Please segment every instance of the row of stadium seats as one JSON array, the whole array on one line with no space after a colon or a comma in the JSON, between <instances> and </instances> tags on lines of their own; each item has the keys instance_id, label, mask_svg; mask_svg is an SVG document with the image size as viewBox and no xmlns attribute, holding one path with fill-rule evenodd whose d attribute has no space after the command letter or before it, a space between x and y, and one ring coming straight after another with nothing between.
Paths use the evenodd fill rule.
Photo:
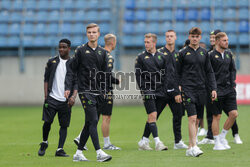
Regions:
<instances>
[{"instance_id":1,"label":"row of stadium seats","mask_svg":"<svg viewBox=\"0 0 250 167\"><path fill-rule=\"evenodd\" d=\"M242 33L243 32L250 32L249 22L247 20L243 20L239 22L230 21L226 22L217 21L213 23L213 24L207 21L201 22L176 22L174 25L173 23L169 21L163 22L124 22L123 28L123 32L126 34L141 33L143 34L149 32L160 34L160 33L164 33L169 29L173 29L178 33L183 33L195 26L197 26L201 28L203 32L207 33L214 29L222 29L226 31L226 32L230 32L234 33L238 32Z\"/></svg>"},{"instance_id":2,"label":"row of stadium seats","mask_svg":"<svg viewBox=\"0 0 250 167\"><path fill-rule=\"evenodd\" d=\"M191 8L210 7L226 8L230 8L243 7L248 6L249 1L247 0L174 0L176 1L170 0L126 0L125 3L125 7L128 9L133 9L137 8L141 9L154 8L162 9L160 8L171 8L176 7L187 8L185 7Z\"/></svg>"},{"instance_id":3,"label":"row of stadium seats","mask_svg":"<svg viewBox=\"0 0 250 167\"><path fill-rule=\"evenodd\" d=\"M111 11L109 10L87 10L89 11L79 10L73 11L67 10L63 11L57 10L53 10L49 12L47 11L39 11L29 10L25 12L21 11L13 11L3 10L1 11L0 12L0 22L19 22L23 21L30 22L53 22L61 20L74 22L75 21L109 21L111 17Z\"/></svg>"},{"instance_id":4,"label":"row of stadium seats","mask_svg":"<svg viewBox=\"0 0 250 167\"><path fill-rule=\"evenodd\" d=\"M112 5L112 0L65 0L1 0L0 5L2 9L6 9L21 10L26 9L39 10L43 10L64 9L91 9L95 8L100 9L110 9Z\"/></svg>"},{"instance_id":5,"label":"row of stadium seats","mask_svg":"<svg viewBox=\"0 0 250 167\"><path fill-rule=\"evenodd\" d=\"M227 19L225 20L232 19L249 19L249 12L248 8L244 8L236 9L237 10L230 8L224 10L219 8L216 8L213 12L208 8L204 8L200 10L194 9L189 9L187 10L179 8L176 10L167 9L161 10L154 9L150 10L145 10L141 9L137 10L125 10L124 15L124 19L127 21L132 21L136 20L141 21L146 21L146 20L150 21L171 20L175 19L178 21L191 20L208 20L212 19L217 20L222 20Z\"/></svg>"}]
</instances>

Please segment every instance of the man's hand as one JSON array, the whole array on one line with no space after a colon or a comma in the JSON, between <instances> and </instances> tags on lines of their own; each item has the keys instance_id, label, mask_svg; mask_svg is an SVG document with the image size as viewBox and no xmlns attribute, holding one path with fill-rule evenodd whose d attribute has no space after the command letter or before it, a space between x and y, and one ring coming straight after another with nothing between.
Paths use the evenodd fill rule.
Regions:
<instances>
[{"instance_id":1,"label":"man's hand","mask_svg":"<svg viewBox=\"0 0 250 167\"><path fill-rule=\"evenodd\" d=\"M212 96L212 101L215 101L217 98L217 93L214 89L211 94Z\"/></svg>"},{"instance_id":2,"label":"man's hand","mask_svg":"<svg viewBox=\"0 0 250 167\"><path fill-rule=\"evenodd\" d=\"M68 105L71 107L74 105L75 101L75 97L73 96L71 96L68 101Z\"/></svg>"},{"instance_id":3,"label":"man's hand","mask_svg":"<svg viewBox=\"0 0 250 167\"><path fill-rule=\"evenodd\" d=\"M182 101L181 95L176 95L175 98L176 103L181 103Z\"/></svg>"},{"instance_id":4,"label":"man's hand","mask_svg":"<svg viewBox=\"0 0 250 167\"><path fill-rule=\"evenodd\" d=\"M70 90L66 90L64 93L64 96L67 100L70 94Z\"/></svg>"}]
</instances>

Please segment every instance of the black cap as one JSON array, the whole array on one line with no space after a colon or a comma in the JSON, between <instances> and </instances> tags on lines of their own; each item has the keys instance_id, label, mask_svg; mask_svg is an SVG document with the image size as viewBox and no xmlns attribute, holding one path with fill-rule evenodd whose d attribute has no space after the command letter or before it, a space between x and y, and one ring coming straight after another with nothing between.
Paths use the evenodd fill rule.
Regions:
<instances>
[{"instance_id":1,"label":"black cap","mask_svg":"<svg viewBox=\"0 0 250 167\"><path fill-rule=\"evenodd\" d=\"M219 33L220 32L222 31L220 29L216 29L216 30L211 31L210 35L215 35Z\"/></svg>"}]
</instances>

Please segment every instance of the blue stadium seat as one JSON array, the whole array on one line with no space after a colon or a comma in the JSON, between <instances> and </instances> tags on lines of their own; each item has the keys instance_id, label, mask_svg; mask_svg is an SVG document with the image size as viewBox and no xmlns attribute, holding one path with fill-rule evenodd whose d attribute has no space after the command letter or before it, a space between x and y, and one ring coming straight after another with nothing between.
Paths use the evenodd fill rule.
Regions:
<instances>
[{"instance_id":1,"label":"blue stadium seat","mask_svg":"<svg viewBox=\"0 0 250 167\"><path fill-rule=\"evenodd\" d=\"M61 24L61 26L59 28L61 33L64 34L71 34L72 32L72 24L70 23L65 23Z\"/></svg>"},{"instance_id":2,"label":"blue stadium seat","mask_svg":"<svg viewBox=\"0 0 250 167\"><path fill-rule=\"evenodd\" d=\"M54 0L52 1L48 4L48 8L54 10L54 9L58 10L62 7L61 2L60 0Z\"/></svg>"},{"instance_id":3,"label":"blue stadium seat","mask_svg":"<svg viewBox=\"0 0 250 167\"><path fill-rule=\"evenodd\" d=\"M8 29L8 33L11 35L19 35L20 34L20 30L21 28L19 23L13 23L15 24L10 24Z\"/></svg>"},{"instance_id":4,"label":"blue stadium seat","mask_svg":"<svg viewBox=\"0 0 250 167\"><path fill-rule=\"evenodd\" d=\"M37 9L40 10L47 10L48 9L49 1L50 0L39 0L37 4Z\"/></svg>"},{"instance_id":5,"label":"blue stadium seat","mask_svg":"<svg viewBox=\"0 0 250 167\"><path fill-rule=\"evenodd\" d=\"M43 34L43 35L47 33L45 31L46 25L43 23L39 23L35 25L34 32L36 34Z\"/></svg>"},{"instance_id":6,"label":"blue stadium seat","mask_svg":"<svg viewBox=\"0 0 250 167\"><path fill-rule=\"evenodd\" d=\"M240 1L236 1L238 2L238 6L240 7L244 7L249 6L249 0L238 0Z\"/></svg>"},{"instance_id":7,"label":"blue stadium seat","mask_svg":"<svg viewBox=\"0 0 250 167\"><path fill-rule=\"evenodd\" d=\"M0 47L6 47L7 46L7 42L8 38L5 36L0 36Z\"/></svg>"},{"instance_id":8,"label":"blue stadium seat","mask_svg":"<svg viewBox=\"0 0 250 167\"><path fill-rule=\"evenodd\" d=\"M161 2L161 6L165 9L166 8L171 9L175 6L173 6L173 1L171 0L163 0Z\"/></svg>"},{"instance_id":9,"label":"blue stadium seat","mask_svg":"<svg viewBox=\"0 0 250 167\"><path fill-rule=\"evenodd\" d=\"M187 31L185 28L185 26L184 22L176 22L174 26L174 30L175 29L177 33L183 33Z\"/></svg>"},{"instance_id":10,"label":"blue stadium seat","mask_svg":"<svg viewBox=\"0 0 250 167\"><path fill-rule=\"evenodd\" d=\"M110 10L102 10L99 14L100 17L98 18L102 21L109 21L110 19L111 17L112 19L111 12Z\"/></svg>"},{"instance_id":11,"label":"blue stadium seat","mask_svg":"<svg viewBox=\"0 0 250 167\"><path fill-rule=\"evenodd\" d=\"M208 21L204 22L206 21L202 22L201 22L199 27L201 28L202 32L209 33L211 30L210 26L210 22L206 22Z\"/></svg>"},{"instance_id":12,"label":"blue stadium seat","mask_svg":"<svg viewBox=\"0 0 250 167\"><path fill-rule=\"evenodd\" d=\"M153 9L155 10L150 10L147 14L147 20L152 21L160 21L160 16L159 18L160 14L159 10Z\"/></svg>"},{"instance_id":13,"label":"blue stadium seat","mask_svg":"<svg viewBox=\"0 0 250 167\"><path fill-rule=\"evenodd\" d=\"M33 45L33 37L30 35L25 35L22 39L23 46L26 47L32 47Z\"/></svg>"},{"instance_id":14,"label":"blue stadium seat","mask_svg":"<svg viewBox=\"0 0 250 167\"><path fill-rule=\"evenodd\" d=\"M239 41L240 45L249 45L250 42L249 33L241 33L239 36Z\"/></svg>"},{"instance_id":15,"label":"blue stadium seat","mask_svg":"<svg viewBox=\"0 0 250 167\"><path fill-rule=\"evenodd\" d=\"M125 22L126 21L134 21L135 17L133 16L135 16L134 11L130 10L125 10L124 15Z\"/></svg>"},{"instance_id":16,"label":"blue stadium seat","mask_svg":"<svg viewBox=\"0 0 250 167\"><path fill-rule=\"evenodd\" d=\"M87 8L87 2L83 0L76 0L75 4L74 2L73 4L76 9L81 9L82 10L86 8Z\"/></svg>"},{"instance_id":17,"label":"blue stadium seat","mask_svg":"<svg viewBox=\"0 0 250 167\"><path fill-rule=\"evenodd\" d=\"M133 36L132 41L133 39L133 45L138 47L139 45L140 47L144 46L144 36L142 35L135 35L137 36Z\"/></svg>"},{"instance_id":18,"label":"blue stadium seat","mask_svg":"<svg viewBox=\"0 0 250 167\"><path fill-rule=\"evenodd\" d=\"M136 0L135 5L137 9L146 9L148 6L148 0Z\"/></svg>"},{"instance_id":19,"label":"blue stadium seat","mask_svg":"<svg viewBox=\"0 0 250 167\"><path fill-rule=\"evenodd\" d=\"M24 14L24 18L25 22L35 22L36 20L35 16L35 12L33 10L29 10L25 12L27 13Z\"/></svg>"},{"instance_id":20,"label":"blue stadium seat","mask_svg":"<svg viewBox=\"0 0 250 167\"><path fill-rule=\"evenodd\" d=\"M60 14L59 10L54 10L50 12L49 11L48 21L53 22L53 21L58 22L60 19Z\"/></svg>"},{"instance_id":21,"label":"blue stadium seat","mask_svg":"<svg viewBox=\"0 0 250 167\"><path fill-rule=\"evenodd\" d=\"M58 42L63 38L53 35L48 35L50 36L46 36L45 39L45 40L47 44L47 46L52 47L57 47L58 46Z\"/></svg>"},{"instance_id":22,"label":"blue stadium seat","mask_svg":"<svg viewBox=\"0 0 250 167\"><path fill-rule=\"evenodd\" d=\"M133 0L126 0L125 3L125 7L128 9L134 9L135 7L135 1Z\"/></svg>"},{"instance_id":23,"label":"blue stadium seat","mask_svg":"<svg viewBox=\"0 0 250 167\"><path fill-rule=\"evenodd\" d=\"M204 42L206 44L206 48L209 48L210 42L209 41L210 37L209 33L202 33L202 37L201 42Z\"/></svg>"},{"instance_id":24,"label":"blue stadium seat","mask_svg":"<svg viewBox=\"0 0 250 167\"><path fill-rule=\"evenodd\" d=\"M35 36L33 40L33 46L38 47L45 47L49 45L47 44L45 36L41 35L37 36Z\"/></svg>"},{"instance_id":25,"label":"blue stadium seat","mask_svg":"<svg viewBox=\"0 0 250 167\"><path fill-rule=\"evenodd\" d=\"M223 5L224 1L222 0L215 0L211 1L211 3L212 7L221 8L223 8Z\"/></svg>"},{"instance_id":26,"label":"blue stadium seat","mask_svg":"<svg viewBox=\"0 0 250 167\"><path fill-rule=\"evenodd\" d=\"M39 22L43 22L47 21L48 17L48 12L46 11L39 11L36 13L35 20Z\"/></svg>"},{"instance_id":27,"label":"blue stadium seat","mask_svg":"<svg viewBox=\"0 0 250 167\"><path fill-rule=\"evenodd\" d=\"M219 21L215 21L217 22L214 22L214 24L212 28L215 30L216 29L220 29L221 31L225 30L223 28L223 22Z\"/></svg>"},{"instance_id":28,"label":"blue stadium seat","mask_svg":"<svg viewBox=\"0 0 250 167\"><path fill-rule=\"evenodd\" d=\"M98 45L102 46L103 48L105 44L104 40L104 36L100 36L98 40Z\"/></svg>"},{"instance_id":29,"label":"blue stadium seat","mask_svg":"<svg viewBox=\"0 0 250 167\"><path fill-rule=\"evenodd\" d=\"M28 9L29 11L29 9L34 10L35 10L37 5L37 1L31 0L27 0L29 1L25 1L24 4L24 8Z\"/></svg>"},{"instance_id":30,"label":"blue stadium seat","mask_svg":"<svg viewBox=\"0 0 250 167\"><path fill-rule=\"evenodd\" d=\"M85 43L85 42L82 36L80 36L76 35L78 36L73 36L71 42L72 46L78 46Z\"/></svg>"},{"instance_id":31,"label":"blue stadium seat","mask_svg":"<svg viewBox=\"0 0 250 167\"><path fill-rule=\"evenodd\" d=\"M204 0L200 1L200 0L198 1L198 5L199 7L210 8L211 4L211 0Z\"/></svg>"},{"instance_id":32,"label":"blue stadium seat","mask_svg":"<svg viewBox=\"0 0 250 167\"><path fill-rule=\"evenodd\" d=\"M186 7L190 8L188 9L193 8L198 8L199 6L198 2L196 1L198 0L189 0L187 1L186 2Z\"/></svg>"},{"instance_id":33,"label":"blue stadium seat","mask_svg":"<svg viewBox=\"0 0 250 167\"><path fill-rule=\"evenodd\" d=\"M74 3L76 2L72 0L64 0L62 1L62 5L65 11L66 8L66 10L69 9L75 9ZM91 2L91 1L90 0L90 2Z\"/></svg>"},{"instance_id":34,"label":"blue stadium seat","mask_svg":"<svg viewBox=\"0 0 250 167\"><path fill-rule=\"evenodd\" d=\"M226 8L226 12L225 10L223 14L224 18L225 19L236 19L237 14L236 16L236 10L233 8L228 8L227 10Z\"/></svg>"},{"instance_id":35,"label":"blue stadium seat","mask_svg":"<svg viewBox=\"0 0 250 167\"><path fill-rule=\"evenodd\" d=\"M246 19L245 21L240 21L239 26L239 32L249 32L249 23Z\"/></svg>"},{"instance_id":36,"label":"blue stadium seat","mask_svg":"<svg viewBox=\"0 0 250 167\"><path fill-rule=\"evenodd\" d=\"M83 23L81 23L77 22L79 23L74 24L72 29L72 33L81 35L82 36L85 32L85 27Z\"/></svg>"},{"instance_id":37,"label":"blue stadium seat","mask_svg":"<svg viewBox=\"0 0 250 167\"><path fill-rule=\"evenodd\" d=\"M190 9L187 11L186 18L188 20L198 20L198 11L195 9Z\"/></svg>"},{"instance_id":38,"label":"blue stadium seat","mask_svg":"<svg viewBox=\"0 0 250 167\"><path fill-rule=\"evenodd\" d=\"M171 29L173 29L172 24L170 21L168 21L161 23L159 26L159 33L164 33L165 36L165 32Z\"/></svg>"},{"instance_id":39,"label":"blue stadium seat","mask_svg":"<svg viewBox=\"0 0 250 167\"><path fill-rule=\"evenodd\" d=\"M132 39L133 41L133 36L131 35L126 35L122 37L122 44L126 47L132 47L133 46L133 42Z\"/></svg>"},{"instance_id":40,"label":"blue stadium seat","mask_svg":"<svg viewBox=\"0 0 250 167\"><path fill-rule=\"evenodd\" d=\"M158 34L160 30L159 29L159 23L157 22L151 22L146 25L146 30L148 34L149 32L152 33Z\"/></svg>"},{"instance_id":41,"label":"blue stadium seat","mask_svg":"<svg viewBox=\"0 0 250 167\"><path fill-rule=\"evenodd\" d=\"M187 1L185 0L176 0L176 3L174 3L178 6L175 6L179 8L183 8L187 7Z\"/></svg>"},{"instance_id":42,"label":"blue stadium seat","mask_svg":"<svg viewBox=\"0 0 250 167\"><path fill-rule=\"evenodd\" d=\"M61 17L63 21L68 21L69 22L73 20L74 16L73 15L73 11L71 10L64 10L63 14L62 12L62 17Z\"/></svg>"},{"instance_id":43,"label":"blue stadium seat","mask_svg":"<svg viewBox=\"0 0 250 167\"><path fill-rule=\"evenodd\" d=\"M176 44L180 46L183 46L185 42L188 38L189 37L182 34L181 34L177 36Z\"/></svg>"},{"instance_id":44,"label":"blue stadium seat","mask_svg":"<svg viewBox=\"0 0 250 167\"><path fill-rule=\"evenodd\" d=\"M223 10L221 8L217 8L214 10L213 17L215 20L221 20L224 18L222 16L224 15Z\"/></svg>"},{"instance_id":45,"label":"blue stadium seat","mask_svg":"<svg viewBox=\"0 0 250 167\"><path fill-rule=\"evenodd\" d=\"M54 35L59 33L59 25L56 23L49 23L51 24L47 24L46 28L45 28L47 33L49 34L53 34Z\"/></svg>"},{"instance_id":46,"label":"blue stadium seat","mask_svg":"<svg viewBox=\"0 0 250 167\"><path fill-rule=\"evenodd\" d=\"M91 10L87 12L85 18L86 16L86 20L89 21L98 21L99 17L99 16L98 12L94 10Z\"/></svg>"},{"instance_id":47,"label":"blue stadium seat","mask_svg":"<svg viewBox=\"0 0 250 167\"><path fill-rule=\"evenodd\" d=\"M111 0L103 0L100 2L99 0L99 3L98 8L101 9L110 9L112 6Z\"/></svg>"},{"instance_id":48,"label":"blue stadium seat","mask_svg":"<svg viewBox=\"0 0 250 167\"><path fill-rule=\"evenodd\" d=\"M225 8L236 7L237 3L238 0L224 0L224 4L223 2Z\"/></svg>"},{"instance_id":49,"label":"blue stadium seat","mask_svg":"<svg viewBox=\"0 0 250 167\"><path fill-rule=\"evenodd\" d=\"M139 22L135 24L134 25L134 29L135 33L140 33L145 34L146 32L146 23L144 22Z\"/></svg>"},{"instance_id":50,"label":"blue stadium seat","mask_svg":"<svg viewBox=\"0 0 250 167\"><path fill-rule=\"evenodd\" d=\"M8 26L8 24L6 23L1 23L0 26L0 35L4 35L7 34Z\"/></svg>"},{"instance_id":51,"label":"blue stadium seat","mask_svg":"<svg viewBox=\"0 0 250 167\"><path fill-rule=\"evenodd\" d=\"M82 21L87 20L85 18L85 14L84 10L76 10L74 14L74 17L71 19L74 21Z\"/></svg>"},{"instance_id":52,"label":"blue stadium seat","mask_svg":"<svg viewBox=\"0 0 250 167\"><path fill-rule=\"evenodd\" d=\"M22 20L22 13L20 12L16 12L14 11L10 13L10 21L13 22L21 22Z\"/></svg>"},{"instance_id":53,"label":"blue stadium seat","mask_svg":"<svg viewBox=\"0 0 250 167\"><path fill-rule=\"evenodd\" d=\"M238 43L237 39L237 35L233 33L228 33L227 36L228 34L229 41L229 45L236 45Z\"/></svg>"},{"instance_id":54,"label":"blue stadium seat","mask_svg":"<svg viewBox=\"0 0 250 167\"><path fill-rule=\"evenodd\" d=\"M9 38L8 36L7 42L7 46L10 47L18 47L20 44L20 40L19 36L10 36Z\"/></svg>"},{"instance_id":55,"label":"blue stadium seat","mask_svg":"<svg viewBox=\"0 0 250 167\"><path fill-rule=\"evenodd\" d=\"M24 35L27 35L34 34L34 28L35 30L34 25L35 24L29 23L25 23L22 27L22 33L23 31Z\"/></svg>"},{"instance_id":56,"label":"blue stadium seat","mask_svg":"<svg viewBox=\"0 0 250 167\"><path fill-rule=\"evenodd\" d=\"M239 11L239 19L249 19L250 18L249 15L250 14L248 8L240 8Z\"/></svg>"},{"instance_id":57,"label":"blue stadium seat","mask_svg":"<svg viewBox=\"0 0 250 167\"><path fill-rule=\"evenodd\" d=\"M3 0L1 1L0 2L1 10L4 9L8 9L9 10L11 6L12 5L11 0Z\"/></svg>"},{"instance_id":58,"label":"blue stadium seat","mask_svg":"<svg viewBox=\"0 0 250 167\"><path fill-rule=\"evenodd\" d=\"M234 21L229 21L225 23L224 24L224 29L226 33L233 32L233 33L237 32L237 26L238 24Z\"/></svg>"},{"instance_id":59,"label":"blue stadium seat","mask_svg":"<svg viewBox=\"0 0 250 167\"><path fill-rule=\"evenodd\" d=\"M89 9L93 9L91 10L96 9L98 8L96 7L100 5L99 4L97 0L90 0L92 1L87 1L86 5L87 3L87 8Z\"/></svg>"},{"instance_id":60,"label":"blue stadium seat","mask_svg":"<svg viewBox=\"0 0 250 167\"><path fill-rule=\"evenodd\" d=\"M99 24L100 28L101 34L106 34L110 32L111 30L110 24L108 23L101 23Z\"/></svg>"},{"instance_id":61,"label":"blue stadium seat","mask_svg":"<svg viewBox=\"0 0 250 167\"><path fill-rule=\"evenodd\" d=\"M1 11L0 12L0 22L8 22L9 20L10 14L7 10L3 10Z\"/></svg>"},{"instance_id":62,"label":"blue stadium seat","mask_svg":"<svg viewBox=\"0 0 250 167\"><path fill-rule=\"evenodd\" d=\"M18 11L23 10L24 4L23 5L23 0L14 0L12 3L12 7L11 8L16 11Z\"/></svg>"},{"instance_id":63,"label":"blue stadium seat","mask_svg":"<svg viewBox=\"0 0 250 167\"><path fill-rule=\"evenodd\" d=\"M177 9L175 12L175 17L177 21L181 21L185 20L185 13L184 9Z\"/></svg>"},{"instance_id":64,"label":"blue stadium seat","mask_svg":"<svg viewBox=\"0 0 250 167\"><path fill-rule=\"evenodd\" d=\"M145 10L138 10L134 12L136 13L135 14L136 20L141 21L146 21L147 17L147 14Z\"/></svg>"},{"instance_id":65,"label":"blue stadium seat","mask_svg":"<svg viewBox=\"0 0 250 167\"><path fill-rule=\"evenodd\" d=\"M160 47L164 46L166 44L165 35L158 35L157 38L157 46Z\"/></svg>"},{"instance_id":66,"label":"blue stadium seat","mask_svg":"<svg viewBox=\"0 0 250 167\"><path fill-rule=\"evenodd\" d=\"M124 22L123 27L123 32L126 34L132 34L134 32L134 28L133 23L128 22Z\"/></svg>"},{"instance_id":67,"label":"blue stadium seat","mask_svg":"<svg viewBox=\"0 0 250 167\"><path fill-rule=\"evenodd\" d=\"M171 9L165 9L161 12L160 13L160 17L159 15L160 20L164 21L167 20L171 21L173 18L173 14Z\"/></svg>"},{"instance_id":68,"label":"blue stadium seat","mask_svg":"<svg viewBox=\"0 0 250 167\"><path fill-rule=\"evenodd\" d=\"M186 31L188 31L193 27L198 27L198 23L194 21L190 21L185 24L185 28L182 28Z\"/></svg>"},{"instance_id":69,"label":"blue stadium seat","mask_svg":"<svg viewBox=\"0 0 250 167\"><path fill-rule=\"evenodd\" d=\"M211 18L211 10L208 8L203 8L202 10L201 8L200 14L200 18L202 21L206 20L210 20Z\"/></svg>"},{"instance_id":70,"label":"blue stadium seat","mask_svg":"<svg viewBox=\"0 0 250 167\"><path fill-rule=\"evenodd\" d=\"M157 9L162 8L161 4L161 0L150 0L149 2L148 0L148 5L152 10L152 8L156 8Z\"/></svg>"}]
</instances>

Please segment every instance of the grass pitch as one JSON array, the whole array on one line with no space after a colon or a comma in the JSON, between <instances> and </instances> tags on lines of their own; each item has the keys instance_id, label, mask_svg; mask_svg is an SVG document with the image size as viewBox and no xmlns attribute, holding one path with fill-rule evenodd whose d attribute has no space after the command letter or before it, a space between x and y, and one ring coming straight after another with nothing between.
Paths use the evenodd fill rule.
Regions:
<instances>
[{"instance_id":1,"label":"grass pitch","mask_svg":"<svg viewBox=\"0 0 250 167\"><path fill-rule=\"evenodd\" d=\"M237 120L239 127L240 136L243 141L243 145L237 145L233 143L233 138L230 131L227 136L231 149L224 151L212 151L213 145L200 145L205 154L197 158L185 156L185 150L173 150L174 140L172 126L172 115L168 107L165 109L157 123L160 139L169 147L168 151L161 152L151 151L139 151L137 144L141 137L147 116L143 106L128 106L114 107L111 123L111 132L110 137L113 144L122 148L122 151L107 151L107 153L113 156L112 161L104 163L97 162L94 148L90 139L87 144L88 150L83 153L91 162L73 162L72 158L77 148L73 142L73 140L79 133L83 126L84 120L84 113L81 107L73 107L72 114L71 124L68 130L68 134L64 149L71 156L67 158L56 158L54 155L57 148L59 133L59 126L57 117L56 116L49 136L49 146L44 157L39 157L37 154L42 137L42 128L43 122L41 121L42 113L42 107L0 107L0 167L11 167L15 166L34 167L82 166L91 167L101 166L118 167L173 167L222 167L250 167L250 135L249 130L250 106L239 106L239 116ZM182 137L186 144L188 144L188 139L187 116L183 116ZM103 147L103 140L100 127L101 121L98 126L100 143ZM154 143L151 135L151 146L154 147ZM226 120L224 113L221 122ZM223 125L222 122L220 127L221 129Z\"/></svg>"}]
</instances>

